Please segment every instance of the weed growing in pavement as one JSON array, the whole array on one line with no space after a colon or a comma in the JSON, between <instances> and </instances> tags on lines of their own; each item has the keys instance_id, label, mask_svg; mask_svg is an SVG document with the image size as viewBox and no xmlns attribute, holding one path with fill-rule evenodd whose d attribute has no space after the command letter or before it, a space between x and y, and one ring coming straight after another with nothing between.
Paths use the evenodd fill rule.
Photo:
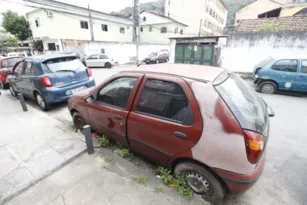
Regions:
<instances>
[{"instance_id":1,"label":"weed growing in pavement","mask_svg":"<svg viewBox=\"0 0 307 205\"><path fill-rule=\"evenodd\" d=\"M185 180L184 177L174 177L169 169L161 167L157 167L155 170L155 173L160 176L161 179L164 184L169 186L172 187L176 188L177 191L182 195L188 198L188 199L192 198L193 194L193 192L189 186L187 185Z\"/></svg>"},{"instance_id":2,"label":"weed growing in pavement","mask_svg":"<svg viewBox=\"0 0 307 205\"><path fill-rule=\"evenodd\" d=\"M112 160L112 159L108 157L104 157L104 161L107 162L111 162Z\"/></svg>"},{"instance_id":3,"label":"weed growing in pavement","mask_svg":"<svg viewBox=\"0 0 307 205\"><path fill-rule=\"evenodd\" d=\"M109 138L107 136L103 135L104 136L100 136L99 139L100 144L102 147L106 147L110 146L111 143Z\"/></svg>"},{"instance_id":4,"label":"weed growing in pavement","mask_svg":"<svg viewBox=\"0 0 307 205\"><path fill-rule=\"evenodd\" d=\"M133 177L132 180L137 183L140 184L145 184L143 185L147 184L147 183L149 179L146 177Z\"/></svg>"},{"instance_id":5,"label":"weed growing in pavement","mask_svg":"<svg viewBox=\"0 0 307 205\"><path fill-rule=\"evenodd\" d=\"M165 189L161 186L157 186L155 190L155 192L160 193L158 192L163 192L164 190Z\"/></svg>"},{"instance_id":6,"label":"weed growing in pavement","mask_svg":"<svg viewBox=\"0 0 307 205\"><path fill-rule=\"evenodd\" d=\"M121 148L119 152L119 154L122 158L126 158L131 156L131 153L129 149L125 148Z\"/></svg>"}]
</instances>

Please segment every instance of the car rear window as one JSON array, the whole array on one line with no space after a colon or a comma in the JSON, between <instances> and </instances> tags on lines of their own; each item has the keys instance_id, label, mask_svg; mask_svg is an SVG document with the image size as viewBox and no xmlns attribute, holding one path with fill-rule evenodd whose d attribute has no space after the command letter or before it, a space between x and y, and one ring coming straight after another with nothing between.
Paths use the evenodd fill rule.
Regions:
<instances>
[{"instance_id":1,"label":"car rear window","mask_svg":"<svg viewBox=\"0 0 307 205\"><path fill-rule=\"evenodd\" d=\"M215 86L218 92L230 109L240 124L242 129L246 129L255 131L260 133L264 133L266 131L267 117L266 105L262 98L258 96L256 92L252 88L251 86L246 83L243 79L232 73L229 75L228 79L219 84Z\"/></svg>"},{"instance_id":2,"label":"car rear window","mask_svg":"<svg viewBox=\"0 0 307 205\"><path fill-rule=\"evenodd\" d=\"M43 62L43 64L47 66L47 67L51 72L70 71L75 71L86 67L84 65L77 57L60 57L62 58L57 58L48 60Z\"/></svg>"}]
</instances>

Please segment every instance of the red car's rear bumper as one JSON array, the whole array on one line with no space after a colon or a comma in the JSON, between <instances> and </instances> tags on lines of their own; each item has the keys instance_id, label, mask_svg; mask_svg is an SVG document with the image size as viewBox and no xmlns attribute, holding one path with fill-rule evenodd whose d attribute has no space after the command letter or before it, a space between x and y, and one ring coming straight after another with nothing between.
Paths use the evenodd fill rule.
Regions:
<instances>
[{"instance_id":1,"label":"red car's rear bumper","mask_svg":"<svg viewBox=\"0 0 307 205\"><path fill-rule=\"evenodd\" d=\"M256 168L253 172L250 173L245 175L239 174L234 173L223 170L215 169L216 173L224 180L228 187L231 194L238 194L243 193L253 186L257 180L258 180L262 173L264 167L265 161L265 152L261 159Z\"/></svg>"}]
</instances>

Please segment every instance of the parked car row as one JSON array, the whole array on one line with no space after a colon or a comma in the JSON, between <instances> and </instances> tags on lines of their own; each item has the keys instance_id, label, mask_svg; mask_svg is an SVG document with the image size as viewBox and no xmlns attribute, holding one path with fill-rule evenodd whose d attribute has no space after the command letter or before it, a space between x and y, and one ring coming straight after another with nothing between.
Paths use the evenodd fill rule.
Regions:
<instances>
[{"instance_id":1,"label":"parked car row","mask_svg":"<svg viewBox=\"0 0 307 205\"><path fill-rule=\"evenodd\" d=\"M147 64L155 64L164 63L169 61L169 55L168 51L164 50L162 50L158 52L154 52L152 53L142 61L145 62Z\"/></svg>"},{"instance_id":2,"label":"parked car row","mask_svg":"<svg viewBox=\"0 0 307 205\"><path fill-rule=\"evenodd\" d=\"M197 65L165 64L128 68L123 71L119 71L101 84L96 87L90 69L84 66L76 55L56 55L25 58L16 63L8 79L11 95L16 96L18 92L36 100L42 110L48 110L52 103L68 100L68 108L76 128L82 130L84 125L90 125L92 130L105 135L127 147L135 153L142 155L174 171L175 175L184 177L186 182L194 192L213 204L221 204L227 194L238 194L246 191L258 180L264 168L266 149L269 137L269 118L275 116L268 105L258 96L254 90L235 74L226 69Z\"/></svg>"}]
</instances>

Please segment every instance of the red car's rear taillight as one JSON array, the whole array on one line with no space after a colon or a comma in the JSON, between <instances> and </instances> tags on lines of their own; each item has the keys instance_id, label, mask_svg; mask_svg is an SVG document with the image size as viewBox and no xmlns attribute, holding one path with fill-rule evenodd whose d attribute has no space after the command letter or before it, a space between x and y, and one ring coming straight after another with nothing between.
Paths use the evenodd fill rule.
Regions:
<instances>
[{"instance_id":1,"label":"red car's rear taillight","mask_svg":"<svg viewBox=\"0 0 307 205\"><path fill-rule=\"evenodd\" d=\"M256 164L259 160L264 149L264 139L262 135L253 131L243 130L244 132L244 136L246 148L247 156L248 159L250 163Z\"/></svg>"},{"instance_id":2,"label":"red car's rear taillight","mask_svg":"<svg viewBox=\"0 0 307 205\"><path fill-rule=\"evenodd\" d=\"M42 84L46 87L52 87L53 85L49 77L45 76L41 78L41 80Z\"/></svg>"},{"instance_id":3,"label":"red car's rear taillight","mask_svg":"<svg viewBox=\"0 0 307 205\"><path fill-rule=\"evenodd\" d=\"M91 77L92 76L92 72L90 68L86 68L86 70L88 77Z\"/></svg>"}]
</instances>

